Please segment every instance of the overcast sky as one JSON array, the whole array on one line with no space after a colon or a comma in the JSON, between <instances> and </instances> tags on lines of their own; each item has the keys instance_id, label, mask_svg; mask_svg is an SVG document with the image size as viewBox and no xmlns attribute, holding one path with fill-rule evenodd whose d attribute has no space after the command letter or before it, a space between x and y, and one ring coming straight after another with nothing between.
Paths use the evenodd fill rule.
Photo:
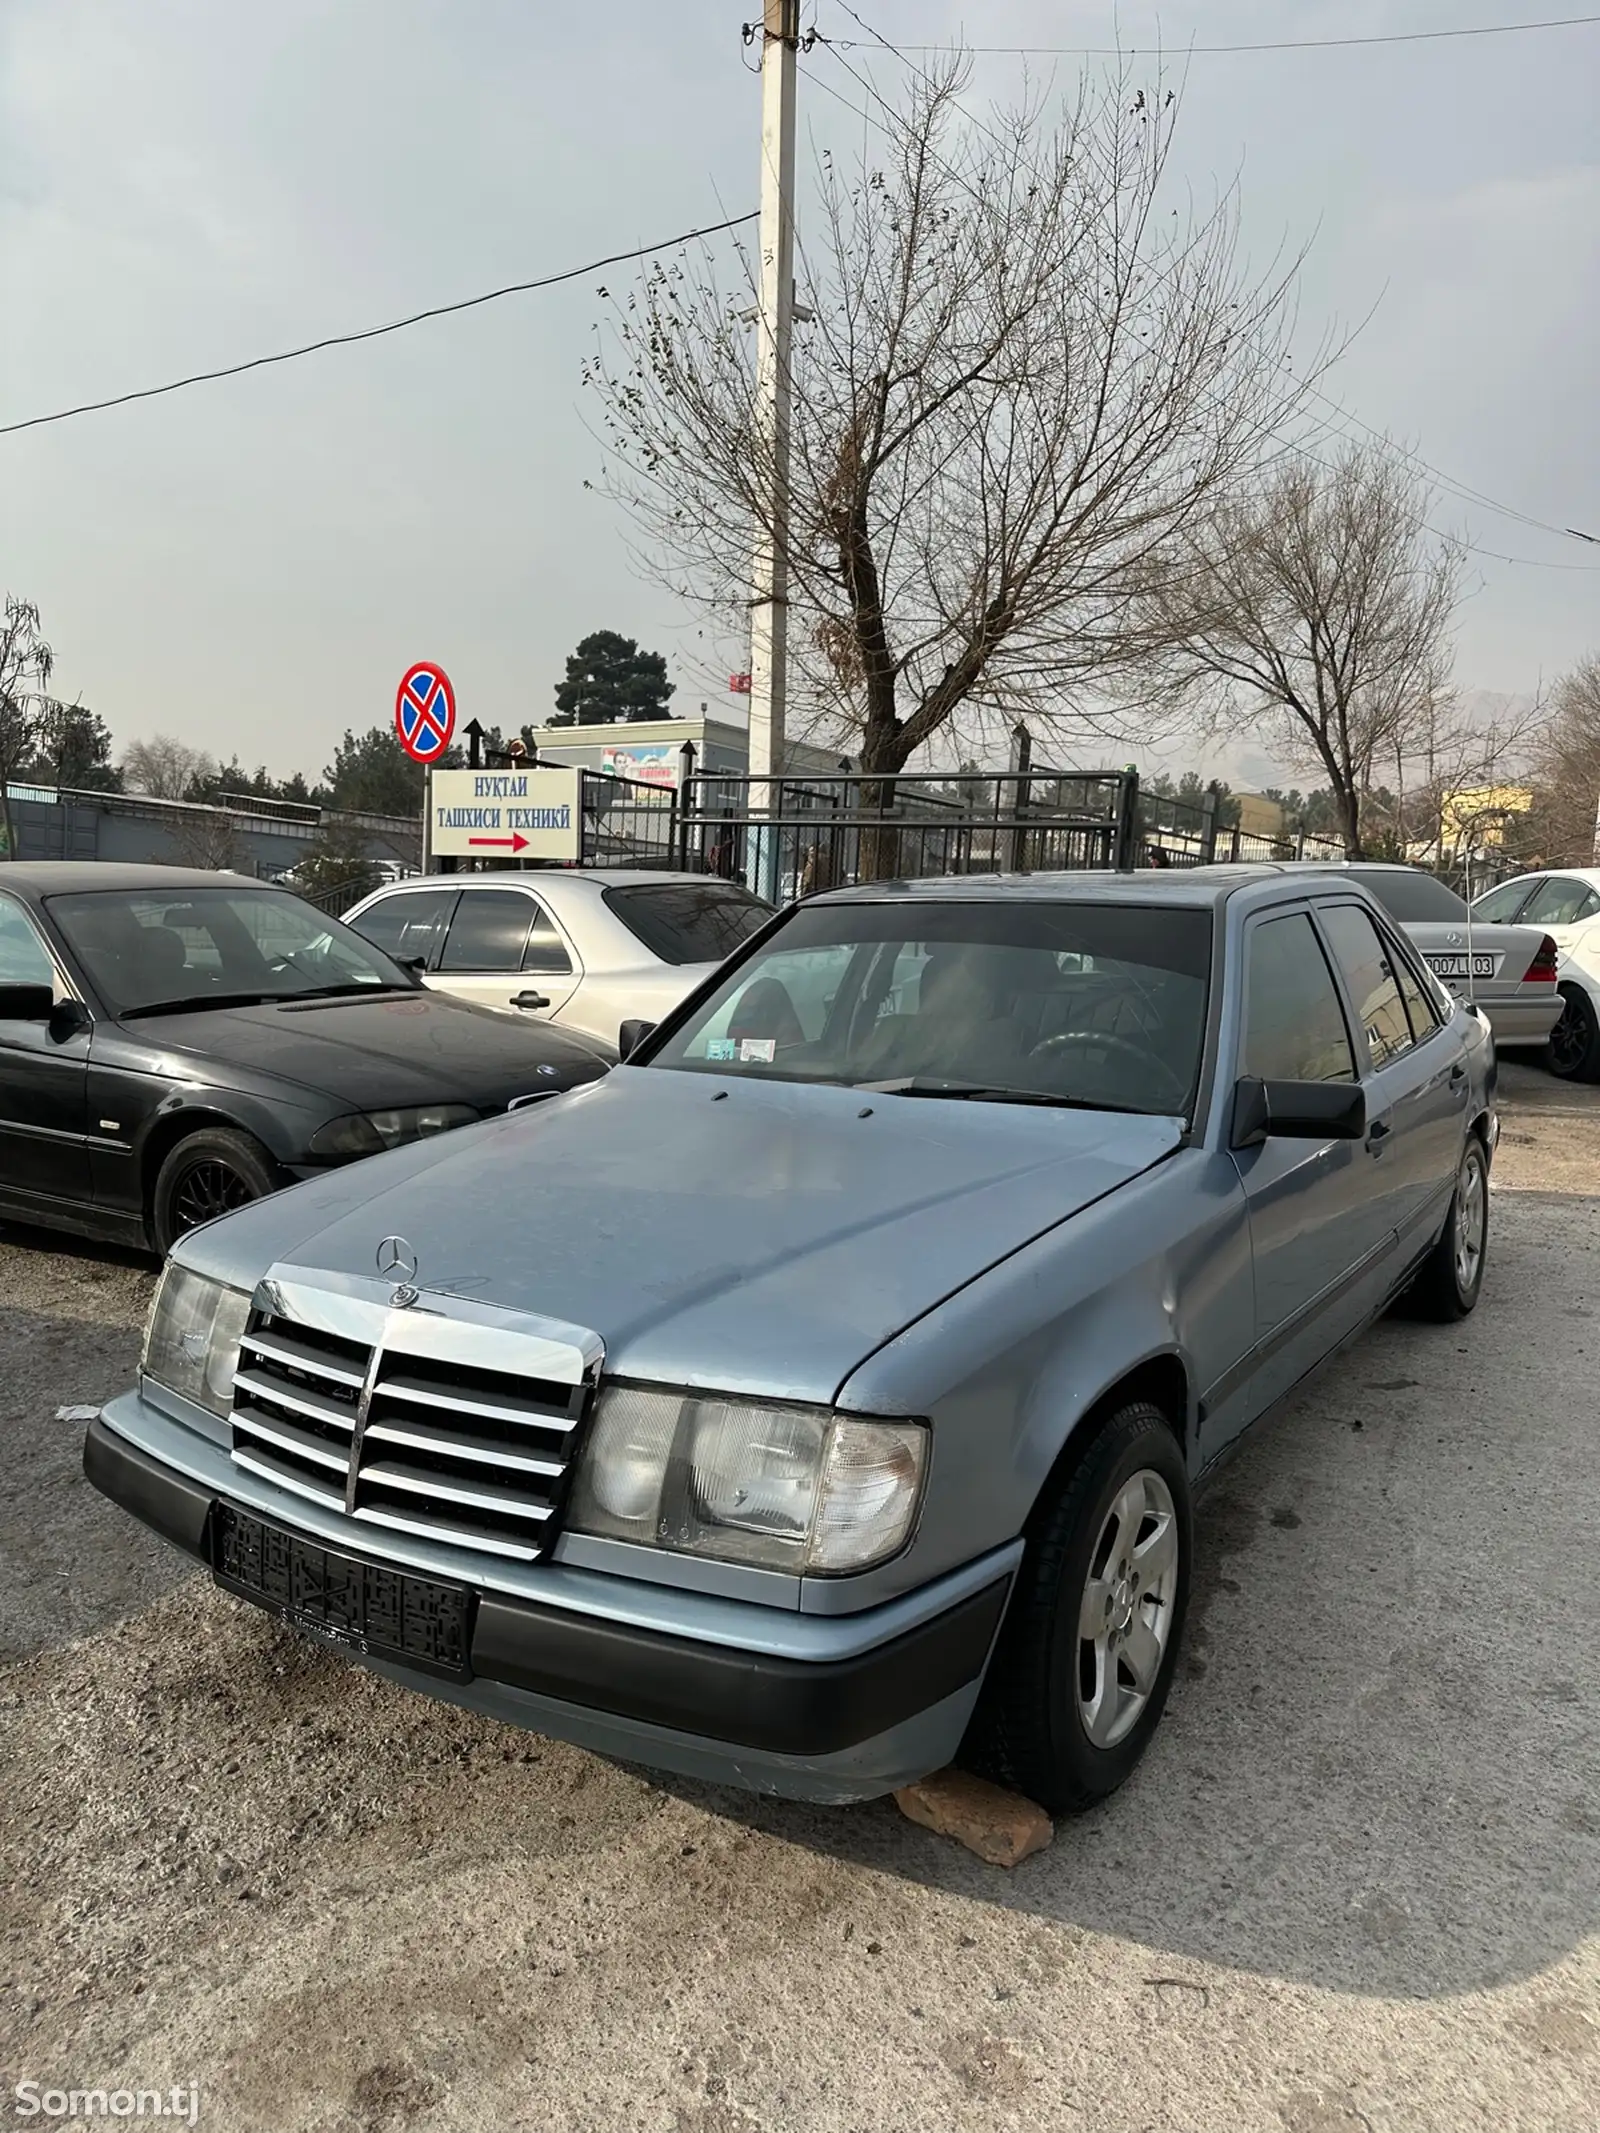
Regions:
<instances>
[{"instance_id":1,"label":"overcast sky","mask_svg":"<svg viewBox=\"0 0 1600 2133\"><path fill-rule=\"evenodd\" d=\"M15 420L582 263L755 205L759 93L737 33L760 0L559 6L540 0L0 0L0 421ZM614 627L666 651L689 710L727 661L668 596L632 575L614 508L582 488L599 455L584 427L578 372L610 275L518 298L389 339L0 440L0 582L38 602L58 654L57 687L101 711L121 744L157 729L283 772L321 769L342 729L389 718L400 672L423 655L451 669L464 716L509 726L545 716L567 651L589 629ZM1328 388L1365 421L1407 441L1454 480L1536 518L1600 534L1600 27L1417 45L1192 58L1176 162L1200 196L1239 170L1252 252L1314 240L1300 305L1305 338L1371 317ZM1525 693L1600 641L1600 552L1445 496L1434 518L1518 563L1478 555L1458 625L1457 679L1466 687ZM1544 0L1211 0L1166 8L1059 0L984 0L964 21L981 44L1085 45L1219 43L1414 30L1584 11ZM964 11L932 0L873 0L861 11L894 41L934 41L960 29ZM837 147L862 129L803 76L804 122ZM1016 88L1020 60L982 59L972 102ZM816 0L817 27L839 38L865 35L832 0ZM836 56L817 51L815 79L862 100ZM879 54L872 73L890 95L901 68ZM1228 767L1262 781L1273 766L1253 756Z\"/></svg>"}]
</instances>

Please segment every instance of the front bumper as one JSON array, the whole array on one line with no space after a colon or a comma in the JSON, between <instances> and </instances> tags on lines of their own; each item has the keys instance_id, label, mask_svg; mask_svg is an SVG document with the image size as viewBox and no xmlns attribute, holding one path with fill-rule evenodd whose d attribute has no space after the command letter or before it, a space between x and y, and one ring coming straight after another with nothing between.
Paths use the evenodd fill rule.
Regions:
<instances>
[{"instance_id":1,"label":"front bumper","mask_svg":"<svg viewBox=\"0 0 1600 2133\"><path fill-rule=\"evenodd\" d=\"M472 1594L469 1662L463 1678L452 1679L335 1641L336 1648L396 1680L459 1704L614 1756L761 1791L830 1803L874 1797L943 1766L960 1746L1002 1617L1016 1557L1014 1549L996 1559L991 1577L949 1579L950 1601L908 1622L904 1601L855 1616L798 1618L752 1603L721 1601L715 1639L661 1627L663 1588L651 1589L652 1624L480 1588ZM231 1504L322 1546L328 1537L308 1530L290 1498L270 1507L230 1487L226 1453L132 1398L89 1426L84 1449L85 1474L95 1487L174 1545L209 1566L218 1504ZM137 1421L140 1437L175 1430L196 1447L180 1466L129 1439L117 1420ZM343 1551L385 1571L409 1568L378 1554L367 1544ZM771 1648L791 1623L804 1652ZM704 1618L705 1602L689 1599L684 1613ZM631 1581L605 1577L613 1596Z\"/></svg>"}]
</instances>

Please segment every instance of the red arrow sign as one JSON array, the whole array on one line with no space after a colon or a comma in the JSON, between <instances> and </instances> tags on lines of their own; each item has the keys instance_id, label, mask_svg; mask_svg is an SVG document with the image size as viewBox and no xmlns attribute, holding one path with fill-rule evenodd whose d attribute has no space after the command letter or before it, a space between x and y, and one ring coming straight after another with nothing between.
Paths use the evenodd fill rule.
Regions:
<instances>
[{"instance_id":1,"label":"red arrow sign","mask_svg":"<svg viewBox=\"0 0 1600 2133\"><path fill-rule=\"evenodd\" d=\"M469 845L508 848L515 852L520 852L528 846L528 840L519 833L504 837L495 837L475 836L468 839Z\"/></svg>"}]
</instances>

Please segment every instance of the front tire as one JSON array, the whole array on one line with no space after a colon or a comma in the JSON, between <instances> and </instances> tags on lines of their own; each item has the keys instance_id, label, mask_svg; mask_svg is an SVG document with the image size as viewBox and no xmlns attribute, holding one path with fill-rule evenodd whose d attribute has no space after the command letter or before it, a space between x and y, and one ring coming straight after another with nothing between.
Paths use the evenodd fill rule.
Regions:
<instances>
[{"instance_id":1,"label":"front tire","mask_svg":"<svg viewBox=\"0 0 1600 2133\"><path fill-rule=\"evenodd\" d=\"M1563 1013L1547 1041L1545 1059L1549 1070L1560 1079L1591 1083L1600 1081L1600 1018L1588 993L1581 985L1569 984L1562 988Z\"/></svg>"},{"instance_id":2,"label":"front tire","mask_svg":"<svg viewBox=\"0 0 1600 2133\"><path fill-rule=\"evenodd\" d=\"M199 1131L178 1142L161 1162L152 1197L152 1224L156 1247L164 1257L181 1235L207 1221L243 1206L278 1189L284 1181L265 1148L250 1135L232 1129L214 1128Z\"/></svg>"},{"instance_id":3,"label":"front tire","mask_svg":"<svg viewBox=\"0 0 1600 2133\"><path fill-rule=\"evenodd\" d=\"M1166 1417L1149 1402L1135 1402L1112 1414L1065 1476L1055 1481L1036 1512L1016 1587L974 1722L972 1748L977 1766L1057 1813L1080 1813L1114 1792L1134 1770L1161 1719L1175 1667L1190 1587L1193 1521L1183 1452Z\"/></svg>"},{"instance_id":4,"label":"front tire","mask_svg":"<svg viewBox=\"0 0 1600 2133\"><path fill-rule=\"evenodd\" d=\"M1450 1210L1439 1239L1423 1264L1405 1300L1408 1315L1438 1323L1453 1323L1470 1315L1479 1301L1486 1264L1489 1220L1488 1161L1482 1142L1472 1133L1465 1147Z\"/></svg>"}]
</instances>

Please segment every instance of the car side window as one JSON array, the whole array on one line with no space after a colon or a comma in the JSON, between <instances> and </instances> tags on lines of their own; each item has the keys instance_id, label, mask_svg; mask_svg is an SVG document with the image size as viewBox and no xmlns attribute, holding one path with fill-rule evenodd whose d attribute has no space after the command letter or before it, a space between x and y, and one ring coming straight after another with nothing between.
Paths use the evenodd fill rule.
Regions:
<instances>
[{"instance_id":1,"label":"car side window","mask_svg":"<svg viewBox=\"0 0 1600 2133\"><path fill-rule=\"evenodd\" d=\"M1405 1003L1414 1038L1419 1043L1430 1037L1441 1024L1441 1016L1435 999L1423 986L1406 956L1391 943L1389 960Z\"/></svg>"},{"instance_id":2,"label":"car side window","mask_svg":"<svg viewBox=\"0 0 1600 2133\"><path fill-rule=\"evenodd\" d=\"M1258 923L1249 934L1244 1040L1241 1051L1241 1072L1265 1080L1312 1081L1354 1081L1356 1070L1346 1020L1331 971L1313 925L1303 912Z\"/></svg>"},{"instance_id":3,"label":"car side window","mask_svg":"<svg viewBox=\"0 0 1600 2133\"><path fill-rule=\"evenodd\" d=\"M527 901L533 913L532 929L523 952L521 967L524 972L549 975L569 975L572 969L572 961L562 936L544 905L535 898L529 897Z\"/></svg>"},{"instance_id":4,"label":"car side window","mask_svg":"<svg viewBox=\"0 0 1600 2133\"><path fill-rule=\"evenodd\" d=\"M1552 876L1540 885L1521 914L1523 923L1562 926L1581 922L1600 908L1600 899L1586 883L1571 877Z\"/></svg>"},{"instance_id":5,"label":"car side window","mask_svg":"<svg viewBox=\"0 0 1600 2133\"><path fill-rule=\"evenodd\" d=\"M22 908L7 897L0 897L0 985L55 985L55 972L50 958L32 922Z\"/></svg>"},{"instance_id":6,"label":"car side window","mask_svg":"<svg viewBox=\"0 0 1600 2133\"><path fill-rule=\"evenodd\" d=\"M520 971L534 916L534 901L518 889L464 889L451 922L438 967L443 971L481 972Z\"/></svg>"},{"instance_id":7,"label":"car side window","mask_svg":"<svg viewBox=\"0 0 1600 2133\"><path fill-rule=\"evenodd\" d=\"M1388 950L1368 914L1354 905L1323 906L1320 915L1358 1017L1365 1031L1373 1069L1379 1069L1410 1047L1414 1039Z\"/></svg>"},{"instance_id":8,"label":"car side window","mask_svg":"<svg viewBox=\"0 0 1600 2133\"><path fill-rule=\"evenodd\" d=\"M380 899L350 924L362 937L398 962L429 961L447 924L459 891L453 888L432 893L404 892Z\"/></svg>"},{"instance_id":9,"label":"car side window","mask_svg":"<svg viewBox=\"0 0 1600 2133\"><path fill-rule=\"evenodd\" d=\"M1500 885L1474 901L1471 907L1473 919L1489 923L1507 923L1513 921L1521 905L1528 895L1529 886L1525 878Z\"/></svg>"}]
</instances>

